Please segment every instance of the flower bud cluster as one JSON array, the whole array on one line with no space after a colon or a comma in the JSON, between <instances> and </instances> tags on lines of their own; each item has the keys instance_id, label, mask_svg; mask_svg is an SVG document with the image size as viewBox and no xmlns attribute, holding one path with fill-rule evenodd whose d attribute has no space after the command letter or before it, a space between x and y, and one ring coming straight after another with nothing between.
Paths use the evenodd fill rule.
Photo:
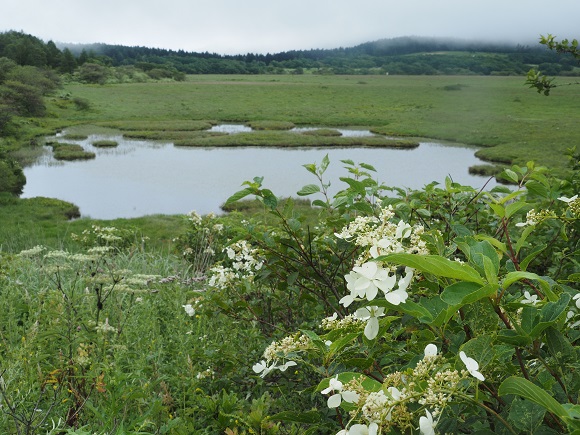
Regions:
<instances>
[{"instance_id":1,"label":"flower bud cluster","mask_svg":"<svg viewBox=\"0 0 580 435\"><path fill-rule=\"evenodd\" d=\"M403 432L418 425L412 423L418 410L426 414L420 418L419 426L424 434L431 433L437 423L437 419L462 386L462 381L471 374L477 377L472 371L478 369L471 365L476 362L462 354L461 360L465 363L468 370L459 371L452 368L438 352L435 345L431 344L425 348L425 354L423 359L417 363L416 367L402 372L397 371L386 376L381 387L378 391L369 391L363 386L362 379L355 379L345 384L342 388L358 394L358 400L353 404L357 407L349 413L353 421L362 422L369 425L377 425L377 430L381 433L387 433L394 429Z\"/></svg>"},{"instance_id":2,"label":"flower bud cluster","mask_svg":"<svg viewBox=\"0 0 580 435\"><path fill-rule=\"evenodd\" d=\"M321 328L329 331L341 329L342 330L359 330L363 324L363 320L355 315L348 315L341 319L337 317L339 316L335 312L332 316L322 319L320 326Z\"/></svg>"},{"instance_id":3,"label":"flower bud cluster","mask_svg":"<svg viewBox=\"0 0 580 435\"><path fill-rule=\"evenodd\" d=\"M306 336L302 334L295 335L286 337L279 341L272 342L265 350L263 354L264 359L257 363L252 367L253 371L263 377L264 377L272 371L276 369L283 372L292 366L297 366L296 362L289 359L292 354L306 350L312 347L310 339ZM287 362L280 364L281 360Z\"/></svg>"},{"instance_id":4,"label":"flower bud cluster","mask_svg":"<svg viewBox=\"0 0 580 435\"><path fill-rule=\"evenodd\" d=\"M516 223L516 227L532 226L537 225L548 219L552 219L556 218L555 213L549 210L541 210L538 212L534 209L532 209L527 212L526 217L526 222Z\"/></svg>"}]
</instances>

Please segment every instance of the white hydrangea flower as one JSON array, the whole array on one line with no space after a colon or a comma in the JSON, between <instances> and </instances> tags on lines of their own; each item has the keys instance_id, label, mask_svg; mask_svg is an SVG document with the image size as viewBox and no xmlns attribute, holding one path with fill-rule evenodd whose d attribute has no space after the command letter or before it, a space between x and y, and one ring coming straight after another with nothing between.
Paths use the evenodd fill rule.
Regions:
<instances>
[{"instance_id":1,"label":"white hydrangea flower","mask_svg":"<svg viewBox=\"0 0 580 435\"><path fill-rule=\"evenodd\" d=\"M337 375L329 380L329 387L321 391L321 394L327 394L333 392L334 394L328 398L327 404L329 408L337 408L343 400L350 403L354 403L358 401L359 397L358 393L351 391L342 390L343 386L342 382L338 379L338 375Z\"/></svg>"},{"instance_id":2,"label":"white hydrangea flower","mask_svg":"<svg viewBox=\"0 0 580 435\"><path fill-rule=\"evenodd\" d=\"M524 294L524 298L521 302L521 303L526 304L536 305L539 302L538 297L537 295L532 295L528 292L530 291L525 291Z\"/></svg>"},{"instance_id":3,"label":"white hydrangea flower","mask_svg":"<svg viewBox=\"0 0 580 435\"><path fill-rule=\"evenodd\" d=\"M191 304L185 304L187 305L182 305L182 306L187 314L188 315L191 317L195 315L195 310Z\"/></svg>"},{"instance_id":4,"label":"white hydrangea flower","mask_svg":"<svg viewBox=\"0 0 580 435\"><path fill-rule=\"evenodd\" d=\"M268 366L268 363L264 360L261 361L253 365L252 369L256 374L260 374L260 377L264 378L265 376L271 372L275 368L275 364L273 362L272 364Z\"/></svg>"},{"instance_id":5,"label":"white hydrangea flower","mask_svg":"<svg viewBox=\"0 0 580 435\"><path fill-rule=\"evenodd\" d=\"M472 358L468 357L467 356L464 351L460 351L459 355L462 361L465 365L467 370L472 376L481 381L485 381L485 377L479 372L479 365L477 361Z\"/></svg>"}]
</instances>

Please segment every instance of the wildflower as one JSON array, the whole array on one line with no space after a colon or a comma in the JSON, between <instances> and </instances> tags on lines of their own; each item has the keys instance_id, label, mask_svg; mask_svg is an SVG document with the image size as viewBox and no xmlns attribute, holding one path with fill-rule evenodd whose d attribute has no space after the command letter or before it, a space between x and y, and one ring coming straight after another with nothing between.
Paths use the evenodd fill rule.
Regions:
<instances>
[{"instance_id":1,"label":"wildflower","mask_svg":"<svg viewBox=\"0 0 580 435\"><path fill-rule=\"evenodd\" d=\"M538 296L536 295L529 295L531 294L527 291L525 291L524 294L524 298L521 302L521 303L526 304L536 305L539 301L538 300Z\"/></svg>"},{"instance_id":2,"label":"wildflower","mask_svg":"<svg viewBox=\"0 0 580 435\"><path fill-rule=\"evenodd\" d=\"M191 304L186 304L188 305L182 305L182 306L185 310L186 313L191 317L195 315L195 310Z\"/></svg>"},{"instance_id":3,"label":"wildflower","mask_svg":"<svg viewBox=\"0 0 580 435\"><path fill-rule=\"evenodd\" d=\"M580 293L577 293L573 298L574 301L575 299L575 304L578 309L580 309Z\"/></svg>"},{"instance_id":4,"label":"wildflower","mask_svg":"<svg viewBox=\"0 0 580 435\"><path fill-rule=\"evenodd\" d=\"M378 317L384 316L384 307L370 306L369 307L359 308L355 313L355 315L358 319L367 321L367 325L365 326L364 333L369 340L373 340L378 335L379 329L379 324Z\"/></svg>"},{"instance_id":5,"label":"wildflower","mask_svg":"<svg viewBox=\"0 0 580 435\"><path fill-rule=\"evenodd\" d=\"M333 392L334 394L328 398L327 404L329 408L337 408L343 400L350 403L358 402L359 397L358 393L351 391L342 391L343 386L342 382L338 380L338 375L328 381L330 386L320 392L323 394L327 394Z\"/></svg>"},{"instance_id":6,"label":"wildflower","mask_svg":"<svg viewBox=\"0 0 580 435\"><path fill-rule=\"evenodd\" d=\"M459 355L462 361L465 365L467 370L472 376L481 381L485 380L484 376L478 371L479 367L479 365L477 361L472 358L466 356L465 352L461 351Z\"/></svg>"},{"instance_id":7,"label":"wildflower","mask_svg":"<svg viewBox=\"0 0 580 435\"><path fill-rule=\"evenodd\" d=\"M268 366L266 361L264 360L263 360L258 363L254 364L252 368L255 373L261 375L259 376L263 378L268 374L275 368L275 364L270 364L272 365Z\"/></svg>"},{"instance_id":8,"label":"wildflower","mask_svg":"<svg viewBox=\"0 0 580 435\"><path fill-rule=\"evenodd\" d=\"M394 286L396 282L396 275L390 276L388 270L378 266L376 262L368 262L359 267L354 267L351 273L351 279L347 286L348 289L356 293L361 297L366 297L366 299L370 301L374 299L379 289L386 293L390 291Z\"/></svg>"},{"instance_id":9,"label":"wildflower","mask_svg":"<svg viewBox=\"0 0 580 435\"><path fill-rule=\"evenodd\" d=\"M419 425L420 433L423 435L435 435L435 433L434 429L437 423L433 421L433 417L431 413L427 410L425 410L426 414L425 416L420 417L419 421Z\"/></svg>"}]
</instances>

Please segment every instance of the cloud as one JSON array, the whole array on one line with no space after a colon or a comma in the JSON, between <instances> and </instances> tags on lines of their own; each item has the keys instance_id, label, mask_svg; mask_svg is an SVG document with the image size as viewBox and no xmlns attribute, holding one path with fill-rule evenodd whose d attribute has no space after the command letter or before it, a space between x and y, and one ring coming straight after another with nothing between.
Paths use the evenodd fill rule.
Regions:
<instances>
[{"instance_id":1,"label":"cloud","mask_svg":"<svg viewBox=\"0 0 580 435\"><path fill-rule=\"evenodd\" d=\"M544 0L409 0L404 2L384 0L233 0L82 0L56 0L49 2L42 0L18 0L2 6L0 17L0 31L21 30L47 40L84 43L98 42L234 54L252 52L274 52L298 49L346 47L377 39L401 36L430 36L453 37L468 39L506 40L525 43L537 40L540 34L550 33L569 38L578 37L577 18L580 14L580 2L576 0L553 0L549 5L548 13L540 13L547 9Z\"/></svg>"}]
</instances>

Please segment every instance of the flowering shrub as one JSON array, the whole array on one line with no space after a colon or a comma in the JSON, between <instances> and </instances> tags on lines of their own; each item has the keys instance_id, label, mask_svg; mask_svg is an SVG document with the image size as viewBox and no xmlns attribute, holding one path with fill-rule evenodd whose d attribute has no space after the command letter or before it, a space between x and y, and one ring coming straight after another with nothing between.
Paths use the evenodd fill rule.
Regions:
<instances>
[{"instance_id":1,"label":"flowering shrub","mask_svg":"<svg viewBox=\"0 0 580 435\"><path fill-rule=\"evenodd\" d=\"M580 431L580 407L577 403L580 383L577 349L580 295L576 284L580 281L578 171L568 180L549 179L541 168L513 166L502 174L514 184L514 188L499 187L486 192L447 181L442 189L433 184L418 192L387 188L372 179L373 166L344 162L352 178L340 178L349 186L330 198L322 175L329 163L326 158L320 166L305 165L318 179L320 185L305 186L298 195L322 194L313 204L321 210L317 228L308 226L286 206L286 210L277 210L277 198L256 179L230 198L230 202L255 194L279 219L279 226L264 229L257 223L249 224L247 240L261 252L260 271L245 282L255 288L270 286L285 291L275 294L273 300L293 311L294 327L301 330L272 343L252 370L267 380L276 369L283 373L291 366L299 389L319 392L327 398L325 403L315 399L319 412L290 409L270 417L274 420L310 423L310 430L340 434L493 432L500 433ZM296 291L309 309L282 302ZM254 309L254 320L261 320L258 311Z\"/></svg>"}]
</instances>

